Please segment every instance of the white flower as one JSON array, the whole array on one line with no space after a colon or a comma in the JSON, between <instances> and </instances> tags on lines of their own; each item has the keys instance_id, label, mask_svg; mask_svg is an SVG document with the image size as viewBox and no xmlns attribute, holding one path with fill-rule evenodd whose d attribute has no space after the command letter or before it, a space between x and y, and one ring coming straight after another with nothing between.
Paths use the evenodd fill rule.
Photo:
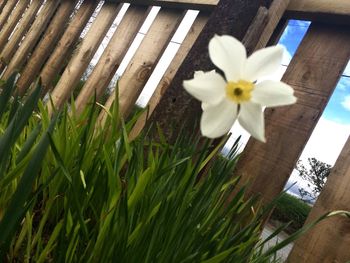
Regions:
<instances>
[{"instance_id":1,"label":"white flower","mask_svg":"<svg viewBox=\"0 0 350 263\"><path fill-rule=\"evenodd\" d=\"M289 86L279 81L266 80L259 82L261 77L273 74L279 68L283 54L283 48L278 46L270 47L254 52L248 59L245 48L241 42L230 36L216 36L209 42L209 56L213 63L225 73L225 79L219 74L214 71L206 72L196 72L193 79L184 81L184 88L193 96L202 102L203 113L200 125L202 134L207 137L211 138L215 138L226 135L237 118L242 127L248 131L252 136L261 141L265 142L264 118L263 113L263 106L269 107L286 105L291 104L296 102L293 89Z\"/></svg>"}]
</instances>

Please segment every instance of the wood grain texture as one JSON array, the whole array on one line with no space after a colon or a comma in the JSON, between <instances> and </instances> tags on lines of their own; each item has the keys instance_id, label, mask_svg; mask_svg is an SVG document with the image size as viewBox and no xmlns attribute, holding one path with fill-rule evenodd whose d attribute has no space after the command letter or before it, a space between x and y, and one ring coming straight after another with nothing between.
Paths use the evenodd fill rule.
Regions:
<instances>
[{"instance_id":1,"label":"wood grain texture","mask_svg":"<svg viewBox=\"0 0 350 263\"><path fill-rule=\"evenodd\" d=\"M53 104L57 109L61 108L70 96L90 62L106 34L116 17L122 5L120 4L105 2L85 37L82 41L78 50L74 54L51 95ZM49 104L49 111L51 114L53 109L51 104Z\"/></svg>"},{"instance_id":2,"label":"wood grain texture","mask_svg":"<svg viewBox=\"0 0 350 263\"><path fill-rule=\"evenodd\" d=\"M76 103L77 114L79 114L95 94L98 100L108 86L121 62L141 27L149 12L150 8L142 6L130 6L115 32L101 57L77 98Z\"/></svg>"},{"instance_id":3,"label":"wood grain texture","mask_svg":"<svg viewBox=\"0 0 350 263\"><path fill-rule=\"evenodd\" d=\"M325 220L305 234L301 238L296 241L287 261L291 263L300 262L316 263L323 262L349 262L350 258L350 218L335 217L330 219ZM307 224L312 222L324 214L331 211L340 210L350 211L350 137L349 137L334 167L332 168L331 173L321 193L309 215L305 223Z\"/></svg>"},{"instance_id":4,"label":"wood grain texture","mask_svg":"<svg viewBox=\"0 0 350 263\"><path fill-rule=\"evenodd\" d=\"M18 1L19 0L10 0L12 1L7 1L0 15L0 30L1 30L7 21L12 12Z\"/></svg>"},{"instance_id":5,"label":"wood grain texture","mask_svg":"<svg viewBox=\"0 0 350 263\"><path fill-rule=\"evenodd\" d=\"M176 8L184 10L187 9L191 9L205 11L211 11L215 8L219 1L220 0L130 0L126 1L122 0L112 0L110 1L117 2L128 2L132 4L142 5L149 6L159 6L167 8Z\"/></svg>"},{"instance_id":6,"label":"wood grain texture","mask_svg":"<svg viewBox=\"0 0 350 263\"><path fill-rule=\"evenodd\" d=\"M57 8L60 3L60 0L48 0L44 5L42 9L39 13L31 27L28 33L13 57L12 58L2 77L6 80L13 72L17 71L21 71L22 67L26 63L28 55L33 49L44 31Z\"/></svg>"},{"instance_id":7,"label":"wood grain texture","mask_svg":"<svg viewBox=\"0 0 350 263\"><path fill-rule=\"evenodd\" d=\"M40 74L43 90L42 95L45 95L48 91L52 89L54 80L68 62L68 60L73 52L77 44L79 37L98 4L98 1L92 0L85 0L76 13L70 22L62 37L58 43L55 49L49 58L42 70Z\"/></svg>"},{"instance_id":8,"label":"wood grain texture","mask_svg":"<svg viewBox=\"0 0 350 263\"><path fill-rule=\"evenodd\" d=\"M331 23L344 24L350 25L350 1L346 0L290 0L286 15L288 18L301 19L323 22Z\"/></svg>"},{"instance_id":9,"label":"wood grain texture","mask_svg":"<svg viewBox=\"0 0 350 263\"><path fill-rule=\"evenodd\" d=\"M77 1L67 0L63 0L56 12L53 18L39 43L36 47L27 64L21 73L21 75L16 85L18 91L20 95L23 95L33 81L37 78L40 71L43 65L54 49L59 39L62 35L65 29L71 15L75 7Z\"/></svg>"},{"instance_id":10,"label":"wood grain texture","mask_svg":"<svg viewBox=\"0 0 350 263\"><path fill-rule=\"evenodd\" d=\"M208 14L200 13L198 17L197 17L188 34L184 40L167 70L163 76L150 100L148 104L148 111L143 113L138 120L131 131L129 136L131 140L137 137L146 124L149 117L150 117L164 94L169 87L169 85L177 72L180 66L183 62L191 48L193 44L196 40L203 29L208 20Z\"/></svg>"},{"instance_id":11,"label":"wood grain texture","mask_svg":"<svg viewBox=\"0 0 350 263\"><path fill-rule=\"evenodd\" d=\"M237 165L235 175L242 176L241 185L249 182L248 195L261 194L263 198L263 203L271 201L282 191L300 155L327 103L338 81L343 70L348 62L350 54L350 29L346 27L316 24L312 24L304 39L300 45L282 80L294 88L298 100L296 104L284 107L265 110L267 144L250 139Z\"/></svg>"},{"instance_id":12,"label":"wood grain texture","mask_svg":"<svg viewBox=\"0 0 350 263\"><path fill-rule=\"evenodd\" d=\"M129 115L134 107L136 101L142 91L143 88L150 76L157 62L160 58L167 45L170 41L177 27L181 21L185 13L181 11L170 9L162 9L159 13L150 28L129 64L125 72L120 79L118 84L119 88L119 111L121 116L126 117ZM107 101L106 106L108 109L112 104L116 95L112 94ZM99 119L104 119L104 111Z\"/></svg>"},{"instance_id":13,"label":"wood grain texture","mask_svg":"<svg viewBox=\"0 0 350 263\"><path fill-rule=\"evenodd\" d=\"M248 29L242 41L242 42L246 48L248 54L254 52L259 41L265 28L268 21L268 18L269 12L267 8L263 6L259 8L257 13L251 24Z\"/></svg>"},{"instance_id":14,"label":"wood grain texture","mask_svg":"<svg viewBox=\"0 0 350 263\"><path fill-rule=\"evenodd\" d=\"M174 140L182 126L188 127L192 131L194 123L198 122L201 115L201 111L200 102L196 100L192 97L183 89L182 84L183 80L189 79L193 78L193 73L197 70L209 71L215 68L211 62L208 55L208 44L211 38L216 34L230 34L241 40L242 40L249 26L256 15L258 10L261 5L268 6L271 1L261 1L257 0L253 1L239 0L221 0L214 12L211 15L205 27L191 49L188 55L183 62L169 87L161 99L149 121L151 123L158 123L167 138L170 142Z\"/></svg>"},{"instance_id":15,"label":"wood grain texture","mask_svg":"<svg viewBox=\"0 0 350 263\"><path fill-rule=\"evenodd\" d=\"M268 11L268 21L263 31L260 35L260 39L259 39L257 44L253 50L257 50L266 47L269 41L276 30L278 26L280 21L283 16L290 1L291 0L274 0L271 5Z\"/></svg>"},{"instance_id":16,"label":"wood grain texture","mask_svg":"<svg viewBox=\"0 0 350 263\"><path fill-rule=\"evenodd\" d=\"M30 2L30 0L23 0L18 3L18 4L12 13L4 27L1 29L0 36L0 51L2 50L8 41L9 37L14 29L18 23L24 12Z\"/></svg>"},{"instance_id":17,"label":"wood grain texture","mask_svg":"<svg viewBox=\"0 0 350 263\"><path fill-rule=\"evenodd\" d=\"M16 51L17 51L19 43L21 42L31 25L34 20L37 13L43 2L43 0L35 0L37 1L32 1L30 5L25 12L22 18L16 27L16 28L13 34L10 39L2 50L0 49L1 53L0 58L0 73L2 72L5 67L10 61Z\"/></svg>"},{"instance_id":18,"label":"wood grain texture","mask_svg":"<svg viewBox=\"0 0 350 263\"><path fill-rule=\"evenodd\" d=\"M7 2L7 0L1 0L0 3L0 16L1 14L1 13L3 9Z\"/></svg>"}]
</instances>

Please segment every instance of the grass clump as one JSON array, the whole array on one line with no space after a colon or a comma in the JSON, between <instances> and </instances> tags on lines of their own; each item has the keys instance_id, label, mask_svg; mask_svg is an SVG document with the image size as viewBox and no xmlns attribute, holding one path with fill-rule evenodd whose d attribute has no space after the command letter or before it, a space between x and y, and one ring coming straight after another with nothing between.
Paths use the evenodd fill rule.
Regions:
<instances>
[{"instance_id":1,"label":"grass clump","mask_svg":"<svg viewBox=\"0 0 350 263\"><path fill-rule=\"evenodd\" d=\"M137 114L125 123L118 117L118 105L113 106L103 127L97 125L100 109L94 102L78 118L74 114L74 104L50 119L46 107L39 101L40 83L32 95L25 100L10 97L15 85L15 76L9 82L2 84L0 98L0 168L0 260L11 262L201 262L209 263L224 262L275 262L275 251L292 240L263 252L264 241L260 239L260 228L271 208L257 210L251 209L257 201L253 198L247 200L244 196L244 189L235 189L238 181L232 174L236 161L237 142L231 151L230 158L218 158L209 168L205 165L216 155L219 149L209 150L210 141L203 142L186 131L182 131L174 145L169 145L165 140L153 141L143 134L131 143L128 139L128 134L137 119ZM227 201L234 189L237 193L228 205ZM278 234L277 230L268 240Z\"/></svg>"}]
</instances>

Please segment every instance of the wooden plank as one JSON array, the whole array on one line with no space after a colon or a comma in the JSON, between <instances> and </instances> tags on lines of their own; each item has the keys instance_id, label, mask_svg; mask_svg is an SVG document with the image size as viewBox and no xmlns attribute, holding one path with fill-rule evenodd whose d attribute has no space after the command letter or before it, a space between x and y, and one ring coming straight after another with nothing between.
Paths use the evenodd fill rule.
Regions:
<instances>
[{"instance_id":1,"label":"wooden plank","mask_svg":"<svg viewBox=\"0 0 350 263\"><path fill-rule=\"evenodd\" d=\"M154 67L165 49L185 13L182 11L178 11L171 9L161 9L152 25L135 54L124 74L119 81L119 111L121 116L126 117L130 114L135 104L135 103L152 72ZM107 101L106 106L108 109L112 104L116 95L112 94ZM104 112L101 112L100 120L104 119Z\"/></svg>"},{"instance_id":2,"label":"wooden plank","mask_svg":"<svg viewBox=\"0 0 350 263\"><path fill-rule=\"evenodd\" d=\"M80 35L94 11L98 4L98 1L92 0L85 0L77 12L72 19L55 49L49 58L41 72L40 75L42 82L42 86L43 90L42 95L45 95L48 91L52 89L54 79L67 63L76 45Z\"/></svg>"},{"instance_id":3,"label":"wooden plank","mask_svg":"<svg viewBox=\"0 0 350 263\"><path fill-rule=\"evenodd\" d=\"M180 66L183 62L189 51L203 29L208 20L208 15L206 14L200 13L198 17L197 17L188 34L181 45L174 58L167 70L162 78L149 102L148 107L148 112L144 112L139 118L132 130L129 136L131 140L135 138L141 131L145 125L148 119L151 115L169 86L169 85L176 74Z\"/></svg>"},{"instance_id":4,"label":"wooden plank","mask_svg":"<svg viewBox=\"0 0 350 263\"><path fill-rule=\"evenodd\" d=\"M168 141L170 142L174 141L182 126L189 129L193 129L194 123L198 123L202 111L200 106L200 102L191 97L182 87L183 80L189 79L193 78L194 71L198 70L209 71L215 68L209 59L208 50L208 44L211 38L216 34L230 34L241 40L242 40L249 26L256 15L257 11L262 2L258 0L245 1L247 0L221 0L216 9L214 10L201 34L194 44L185 60L183 62L169 87L164 94L149 120L150 123L158 123Z\"/></svg>"},{"instance_id":5,"label":"wooden plank","mask_svg":"<svg viewBox=\"0 0 350 263\"><path fill-rule=\"evenodd\" d=\"M336 217L325 220L305 234L301 238L296 241L287 261L292 263L297 262L319 263L320 262L349 262L350 258L350 223L348 218ZM310 213L306 221L307 224L312 222L324 214L331 211L340 210L350 211L350 137L349 137L334 167L332 168L331 173L316 203Z\"/></svg>"},{"instance_id":6,"label":"wooden plank","mask_svg":"<svg viewBox=\"0 0 350 263\"><path fill-rule=\"evenodd\" d=\"M37 77L43 65L54 49L59 39L62 35L64 31L71 15L75 7L77 1L67 0L63 0L56 12L53 18L39 43L36 47L27 64L22 72L20 77L16 84L19 94L23 95L30 85Z\"/></svg>"},{"instance_id":7,"label":"wooden plank","mask_svg":"<svg viewBox=\"0 0 350 263\"><path fill-rule=\"evenodd\" d=\"M21 44L14 56L11 60L2 77L7 80L11 74L16 71L20 71L23 65L26 63L28 55L32 51L35 46L41 35L44 31L52 16L60 3L60 0L48 0L44 5L42 9L36 18L29 31L26 37Z\"/></svg>"},{"instance_id":8,"label":"wooden plank","mask_svg":"<svg viewBox=\"0 0 350 263\"><path fill-rule=\"evenodd\" d=\"M141 27L149 12L150 8L141 6L136 6L132 5L127 11L117 28L109 43L100 59L80 93L76 101L76 106L77 112L78 114L95 94L98 100L108 86L121 62Z\"/></svg>"},{"instance_id":9,"label":"wooden plank","mask_svg":"<svg viewBox=\"0 0 350 263\"><path fill-rule=\"evenodd\" d=\"M127 2L133 4L151 6L159 6L167 8L176 8L184 10L187 9L191 9L205 11L211 11L215 8L219 1L220 0L126 0L128 1L120 0L112 0L110 1L117 2Z\"/></svg>"},{"instance_id":10,"label":"wooden plank","mask_svg":"<svg viewBox=\"0 0 350 263\"><path fill-rule=\"evenodd\" d=\"M13 12L8 21L2 29L0 33L0 51L2 50L8 41L9 37L14 29L18 23L28 5L30 1L31 0L22 0L24 1L20 1L13 11Z\"/></svg>"},{"instance_id":11,"label":"wooden plank","mask_svg":"<svg viewBox=\"0 0 350 263\"><path fill-rule=\"evenodd\" d=\"M248 29L242 41L242 42L246 48L248 54L250 54L256 50L256 47L259 41L268 21L268 16L269 12L267 8L263 6L259 8L257 13L254 19Z\"/></svg>"},{"instance_id":12,"label":"wooden plank","mask_svg":"<svg viewBox=\"0 0 350 263\"><path fill-rule=\"evenodd\" d=\"M54 105L57 109L61 108L66 101L70 96L90 62L116 17L120 10L123 4L120 4L105 2L88 32L82 42L79 48L73 56L53 91L51 95L52 101ZM51 114L53 109L51 104L49 104L49 111Z\"/></svg>"},{"instance_id":13,"label":"wooden plank","mask_svg":"<svg viewBox=\"0 0 350 263\"><path fill-rule=\"evenodd\" d=\"M7 0L1 0L0 3L0 16L1 14L1 13L3 9L7 2Z\"/></svg>"},{"instance_id":14,"label":"wooden plank","mask_svg":"<svg viewBox=\"0 0 350 263\"><path fill-rule=\"evenodd\" d=\"M291 0L289 5L287 9L286 16L288 18L309 20L323 22L331 23L344 24L350 25L350 1L346 0Z\"/></svg>"},{"instance_id":15,"label":"wooden plank","mask_svg":"<svg viewBox=\"0 0 350 263\"><path fill-rule=\"evenodd\" d=\"M1 30L7 21L12 12L18 1L19 0L10 0L12 1L7 1L5 6L4 6L2 11L0 15L0 28Z\"/></svg>"},{"instance_id":16,"label":"wooden plank","mask_svg":"<svg viewBox=\"0 0 350 263\"><path fill-rule=\"evenodd\" d=\"M282 80L292 86L295 90L298 100L296 104L286 107L265 110L266 133L267 143L263 143L250 139L237 165L235 176L242 176L241 184L250 183L247 191L248 195L262 194L263 203L271 201L282 191L300 155L327 103L340 77L341 73L348 62L350 54L350 28L345 26L325 25L313 23L299 47Z\"/></svg>"},{"instance_id":17,"label":"wooden plank","mask_svg":"<svg viewBox=\"0 0 350 263\"><path fill-rule=\"evenodd\" d=\"M37 13L43 2L43 0L35 0L37 1L32 1L30 5L25 12L24 15L17 26L13 34L10 39L7 43L3 50L0 49L1 53L0 58L0 74L13 56L16 51L17 51L19 43L24 37L31 25L34 20Z\"/></svg>"},{"instance_id":18,"label":"wooden plank","mask_svg":"<svg viewBox=\"0 0 350 263\"><path fill-rule=\"evenodd\" d=\"M254 50L257 50L266 47L269 41L276 30L277 26L278 26L285 11L289 4L290 0L274 0L271 5L269 9L268 17L268 21L266 26L263 32L261 33L260 38Z\"/></svg>"}]
</instances>

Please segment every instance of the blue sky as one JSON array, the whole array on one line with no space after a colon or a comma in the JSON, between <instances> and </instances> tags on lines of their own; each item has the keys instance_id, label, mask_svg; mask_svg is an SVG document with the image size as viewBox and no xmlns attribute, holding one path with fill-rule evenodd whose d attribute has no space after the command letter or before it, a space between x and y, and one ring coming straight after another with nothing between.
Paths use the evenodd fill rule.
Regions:
<instances>
[{"instance_id":1,"label":"blue sky","mask_svg":"<svg viewBox=\"0 0 350 263\"><path fill-rule=\"evenodd\" d=\"M350 64L349 64L339 82L322 116L326 119L334 121L341 124L350 124ZM293 56L296 51L310 24L310 22L306 21L290 20L286 29L279 43L285 46L289 54ZM288 59L284 61L285 64L289 63Z\"/></svg>"}]
</instances>

